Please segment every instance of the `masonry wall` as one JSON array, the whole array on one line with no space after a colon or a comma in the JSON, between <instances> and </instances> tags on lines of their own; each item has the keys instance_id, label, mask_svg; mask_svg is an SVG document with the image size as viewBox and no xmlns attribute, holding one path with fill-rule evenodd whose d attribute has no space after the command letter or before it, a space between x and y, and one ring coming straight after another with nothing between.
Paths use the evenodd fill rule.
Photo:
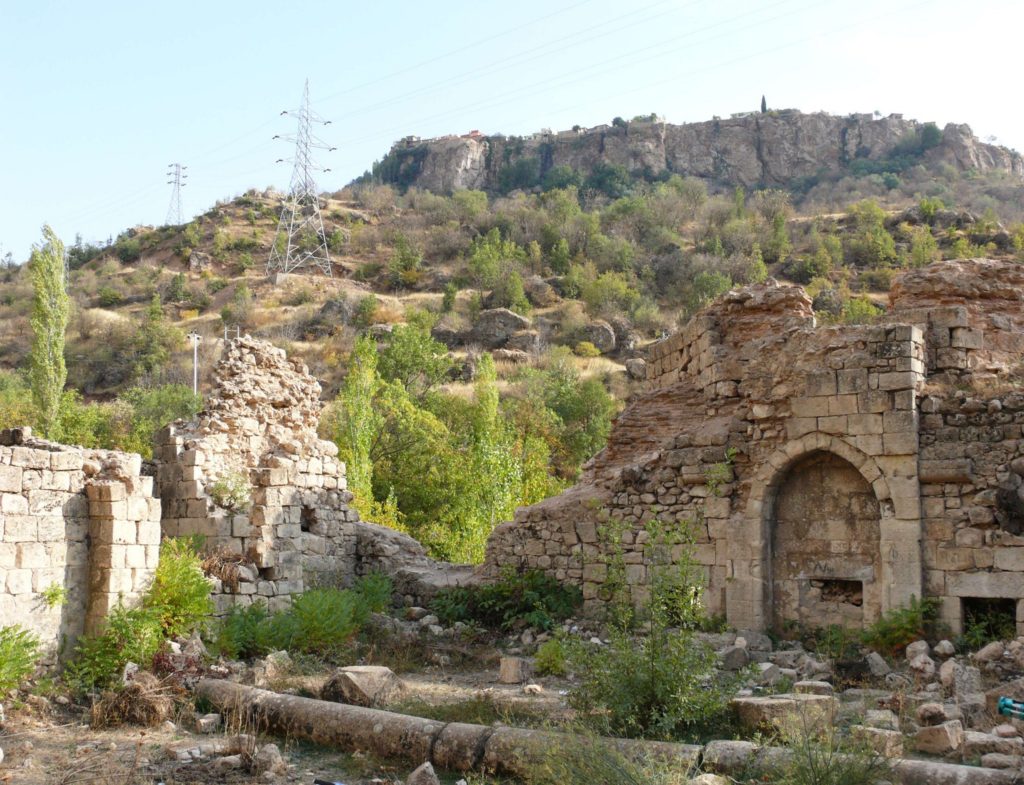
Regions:
<instances>
[{"instance_id":1,"label":"masonry wall","mask_svg":"<svg viewBox=\"0 0 1024 785\"><path fill-rule=\"evenodd\" d=\"M51 654L69 651L75 637L95 629L120 597L129 602L145 590L158 561L160 536L160 504L153 496L153 478L141 476L141 458L136 455L71 447L33 438L29 428L0 431L0 627L17 624L38 634Z\"/></svg>"}]
</instances>

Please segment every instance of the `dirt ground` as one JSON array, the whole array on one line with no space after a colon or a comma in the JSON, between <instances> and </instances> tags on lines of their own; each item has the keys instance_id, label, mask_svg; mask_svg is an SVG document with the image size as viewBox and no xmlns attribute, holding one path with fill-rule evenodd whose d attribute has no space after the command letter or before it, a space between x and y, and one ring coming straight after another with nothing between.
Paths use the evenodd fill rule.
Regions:
<instances>
[{"instance_id":1,"label":"dirt ground","mask_svg":"<svg viewBox=\"0 0 1024 785\"><path fill-rule=\"evenodd\" d=\"M5 756L0 766L0 782L16 785L138 785L160 783L165 785L307 783L319 779L351 785L381 785L403 781L416 764L406 761L380 761L361 754L323 748L308 743L272 737L257 738L256 744L274 743L279 747L288 765L287 773L276 776L255 774L245 769L224 768L215 754L188 763L175 760L174 751L224 741L242 728L223 727L212 735L189 732L191 705L180 706L172 724L151 727L125 726L99 730L89 727L89 708L34 698L19 707L7 702L7 720L0 734L0 744ZM405 694L389 709L419 715L433 715L438 719L483 723L531 724L567 717L563 680L546 677L530 681L542 689L524 692L523 685L498 684L496 668L451 671L432 667L428 671L400 674L406 685ZM283 676L274 689L314 695L328 674L295 674ZM470 776L470 785L494 782L479 776ZM443 782L453 783L462 777L442 774Z\"/></svg>"}]
</instances>

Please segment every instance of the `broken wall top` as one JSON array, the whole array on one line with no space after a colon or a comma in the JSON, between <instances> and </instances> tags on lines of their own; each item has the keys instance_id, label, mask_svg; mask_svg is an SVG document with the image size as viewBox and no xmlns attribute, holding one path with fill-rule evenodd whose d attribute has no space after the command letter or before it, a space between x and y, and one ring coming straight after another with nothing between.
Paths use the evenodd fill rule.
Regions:
<instances>
[{"instance_id":1,"label":"broken wall top","mask_svg":"<svg viewBox=\"0 0 1024 785\"><path fill-rule=\"evenodd\" d=\"M230 342L214 371L215 389L207 398L206 407L193 421L179 421L170 427L169 435L189 447L220 454L236 469L261 466L265 456L274 452L307 457L336 456L336 446L317 437L317 428L322 409L320 384L301 360L287 358L285 352L266 341L245 336Z\"/></svg>"}]
</instances>

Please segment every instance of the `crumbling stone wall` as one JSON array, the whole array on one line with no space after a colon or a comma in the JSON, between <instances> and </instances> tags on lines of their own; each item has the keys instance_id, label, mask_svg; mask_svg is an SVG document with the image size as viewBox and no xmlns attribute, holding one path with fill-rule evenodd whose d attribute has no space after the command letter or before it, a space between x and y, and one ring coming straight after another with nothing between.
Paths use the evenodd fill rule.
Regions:
<instances>
[{"instance_id":1,"label":"crumbling stone wall","mask_svg":"<svg viewBox=\"0 0 1024 785\"><path fill-rule=\"evenodd\" d=\"M972 413L961 412L948 393L923 398L932 388L1012 382L1024 350L1024 271L1017 265L984 259L936 264L901 276L892 288L889 324L816 328L809 298L799 287L768 284L735 289L649 351L646 388L617 420L607 447L585 468L578 485L557 497L521 510L492 535L481 577L494 576L505 565L539 568L581 585L590 609L600 606L608 548L601 535L607 521L620 520L629 525L621 545L634 601L645 596L651 555L646 526L652 519L687 523L696 532L695 557L705 570L709 611L725 613L740 628L760 628L820 616L824 590L832 622L865 623L923 593L944 598L945 617L956 627L961 614L957 596L1024 596L1024 587L990 571L1013 564L1016 533L953 533L1015 515L1019 488L1020 426L1013 397L984 402ZM823 536L805 537L787 564L777 538L793 520L790 499L824 491L833 495L830 503L807 511L802 526ZM823 461L843 466L842 479L830 488L814 475ZM987 556L965 552L960 542L1012 545ZM833 513L852 506L862 510L840 525ZM1016 575L1024 580L1024 558Z\"/></svg>"},{"instance_id":2,"label":"crumbling stone wall","mask_svg":"<svg viewBox=\"0 0 1024 785\"><path fill-rule=\"evenodd\" d=\"M344 465L337 459L337 446L318 437L316 431L321 411L320 386L301 361L287 359L283 350L247 336L230 342L215 370L216 388L196 421L174 423L160 434L155 452L159 490L164 503L163 528L165 536L203 535L208 550L244 556L239 572L239 582L220 585L215 598L221 610L262 597L272 610L287 606L292 595L303 592L311 572L335 571L344 581L354 574L356 538L350 525L359 519L349 504L352 498L346 487ZM250 501L244 509L227 509L212 488L221 480L240 482L250 487Z\"/></svg>"},{"instance_id":3,"label":"crumbling stone wall","mask_svg":"<svg viewBox=\"0 0 1024 785\"><path fill-rule=\"evenodd\" d=\"M142 463L139 455L72 447L34 438L28 428L0 431L0 626L18 624L37 633L50 651L69 651L72 641L84 632L92 632L118 600L131 601L146 589L159 559L160 501L153 496L153 478L141 475ZM55 600L62 592L65 602L47 602L47 590Z\"/></svg>"}]
</instances>

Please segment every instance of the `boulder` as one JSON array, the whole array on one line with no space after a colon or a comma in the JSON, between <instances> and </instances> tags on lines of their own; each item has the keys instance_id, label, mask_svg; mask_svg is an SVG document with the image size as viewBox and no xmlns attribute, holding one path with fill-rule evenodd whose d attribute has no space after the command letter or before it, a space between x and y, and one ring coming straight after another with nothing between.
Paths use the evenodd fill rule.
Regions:
<instances>
[{"instance_id":1,"label":"boulder","mask_svg":"<svg viewBox=\"0 0 1024 785\"><path fill-rule=\"evenodd\" d=\"M1018 737L1006 738L993 734L967 730L964 734L964 741L963 752L966 757L977 757L989 753L996 753L1017 756L1024 754L1024 740Z\"/></svg>"},{"instance_id":2,"label":"boulder","mask_svg":"<svg viewBox=\"0 0 1024 785\"><path fill-rule=\"evenodd\" d=\"M400 695L404 690L404 684L389 668L381 666L350 666L337 669L321 690L321 699L341 703L366 707L379 707L388 703Z\"/></svg>"},{"instance_id":3,"label":"boulder","mask_svg":"<svg viewBox=\"0 0 1024 785\"><path fill-rule=\"evenodd\" d=\"M253 759L253 767L256 774L264 774L269 773L277 775L281 775L287 773L287 764L282 755L277 745L272 743L268 743L259 747Z\"/></svg>"},{"instance_id":4,"label":"boulder","mask_svg":"<svg viewBox=\"0 0 1024 785\"><path fill-rule=\"evenodd\" d=\"M865 661L872 675L881 678L889 674L892 670L887 661L879 654L875 652L869 652Z\"/></svg>"},{"instance_id":5,"label":"boulder","mask_svg":"<svg viewBox=\"0 0 1024 785\"><path fill-rule=\"evenodd\" d=\"M516 350L531 353L539 351L541 344L540 334L535 330L523 330L511 335L506 343L505 348L509 350Z\"/></svg>"},{"instance_id":6,"label":"boulder","mask_svg":"<svg viewBox=\"0 0 1024 785\"><path fill-rule=\"evenodd\" d=\"M422 764L410 774L406 781L406 785L440 785L440 781L431 763L429 761Z\"/></svg>"},{"instance_id":7,"label":"boulder","mask_svg":"<svg viewBox=\"0 0 1024 785\"><path fill-rule=\"evenodd\" d=\"M776 683L782 679L782 672L780 668L774 664L769 662L760 662L755 665L755 675L758 683L762 685L771 685Z\"/></svg>"},{"instance_id":8,"label":"boulder","mask_svg":"<svg viewBox=\"0 0 1024 785\"><path fill-rule=\"evenodd\" d=\"M520 331L530 329L533 323L528 319L506 308L495 308L481 312L470 333L470 340L488 349L493 349L503 347L511 336Z\"/></svg>"},{"instance_id":9,"label":"boulder","mask_svg":"<svg viewBox=\"0 0 1024 785\"><path fill-rule=\"evenodd\" d=\"M515 364L525 364L529 363L530 356L524 351L512 349L496 349L492 351L493 359L497 362L505 362Z\"/></svg>"},{"instance_id":10,"label":"boulder","mask_svg":"<svg viewBox=\"0 0 1024 785\"><path fill-rule=\"evenodd\" d=\"M440 325L432 327L431 334L432 337L449 348L454 348L460 346L465 342L466 334L462 331L452 327Z\"/></svg>"},{"instance_id":11,"label":"boulder","mask_svg":"<svg viewBox=\"0 0 1024 785\"><path fill-rule=\"evenodd\" d=\"M985 768L998 769L1015 769L1020 767L1021 763L1021 758L1017 756L1013 756L997 753L989 753L981 756L981 766Z\"/></svg>"},{"instance_id":12,"label":"boulder","mask_svg":"<svg viewBox=\"0 0 1024 785\"><path fill-rule=\"evenodd\" d=\"M945 639L938 642L934 648L933 653L937 656L945 659L954 656L956 651L954 644L948 640Z\"/></svg>"},{"instance_id":13,"label":"boulder","mask_svg":"<svg viewBox=\"0 0 1024 785\"><path fill-rule=\"evenodd\" d=\"M596 320L584 326L579 334L582 341L588 341L604 354L615 349L617 344L615 333L611 325L607 322L603 320Z\"/></svg>"},{"instance_id":14,"label":"boulder","mask_svg":"<svg viewBox=\"0 0 1024 785\"><path fill-rule=\"evenodd\" d=\"M945 661L939 669L939 681L950 693L959 698L982 692L981 673L977 667L965 665L953 658Z\"/></svg>"},{"instance_id":15,"label":"boulder","mask_svg":"<svg viewBox=\"0 0 1024 785\"><path fill-rule=\"evenodd\" d=\"M936 670L934 661L926 654L917 654L913 659L909 661L909 668L914 671L922 678L927 680L932 678L935 674Z\"/></svg>"},{"instance_id":16,"label":"boulder","mask_svg":"<svg viewBox=\"0 0 1024 785\"><path fill-rule=\"evenodd\" d=\"M750 661L748 653L745 647L733 645L725 648L718 652L721 669L732 671L737 671L747 666Z\"/></svg>"},{"instance_id":17,"label":"boulder","mask_svg":"<svg viewBox=\"0 0 1024 785\"><path fill-rule=\"evenodd\" d=\"M974 661L980 664L989 664L997 661L1002 658L1005 650L1004 643L995 641L988 644L970 656Z\"/></svg>"},{"instance_id":18,"label":"boulder","mask_svg":"<svg viewBox=\"0 0 1024 785\"><path fill-rule=\"evenodd\" d=\"M870 727L889 730L899 730L899 719L893 711L886 709L870 709L865 712L865 724Z\"/></svg>"},{"instance_id":19,"label":"boulder","mask_svg":"<svg viewBox=\"0 0 1024 785\"><path fill-rule=\"evenodd\" d=\"M641 340L641 335L635 330L629 320L621 316L615 316L608 320L612 328L615 335L617 349L621 351L630 351L634 350Z\"/></svg>"},{"instance_id":20,"label":"boulder","mask_svg":"<svg viewBox=\"0 0 1024 785\"><path fill-rule=\"evenodd\" d=\"M938 725L922 728L915 733L914 741L916 750L923 753L943 756L955 753L960 749L964 741L964 734L962 725L959 720L952 720Z\"/></svg>"},{"instance_id":21,"label":"boulder","mask_svg":"<svg viewBox=\"0 0 1024 785\"><path fill-rule=\"evenodd\" d=\"M929 655L931 651L929 644L923 640L917 640L906 646L905 653L906 661L911 662L920 655Z\"/></svg>"},{"instance_id":22,"label":"boulder","mask_svg":"<svg viewBox=\"0 0 1024 785\"><path fill-rule=\"evenodd\" d=\"M704 773L687 781L687 785L732 785L733 780L717 774L711 773Z\"/></svg>"},{"instance_id":23,"label":"boulder","mask_svg":"<svg viewBox=\"0 0 1024 785\"><path fill-rule=\"evenodd\" d=\"M523 282L524 290L527 297L531 304L540 308L551 306L559 302L560 298L554 287L538 275L534 275L526 278Z\"/></svg>"},{"instance_id":24,"label":"boulder","mask_svg":"<svg viewBox=\"0 0 1024 785\"><path fill-rule=\"evenodd\" d=\"M630 378L642 381L646 379L647 373L647 364L645 360L641 358L633 358L626 361L625 365L627 374Z\"/></svg>"}]
</instances>

